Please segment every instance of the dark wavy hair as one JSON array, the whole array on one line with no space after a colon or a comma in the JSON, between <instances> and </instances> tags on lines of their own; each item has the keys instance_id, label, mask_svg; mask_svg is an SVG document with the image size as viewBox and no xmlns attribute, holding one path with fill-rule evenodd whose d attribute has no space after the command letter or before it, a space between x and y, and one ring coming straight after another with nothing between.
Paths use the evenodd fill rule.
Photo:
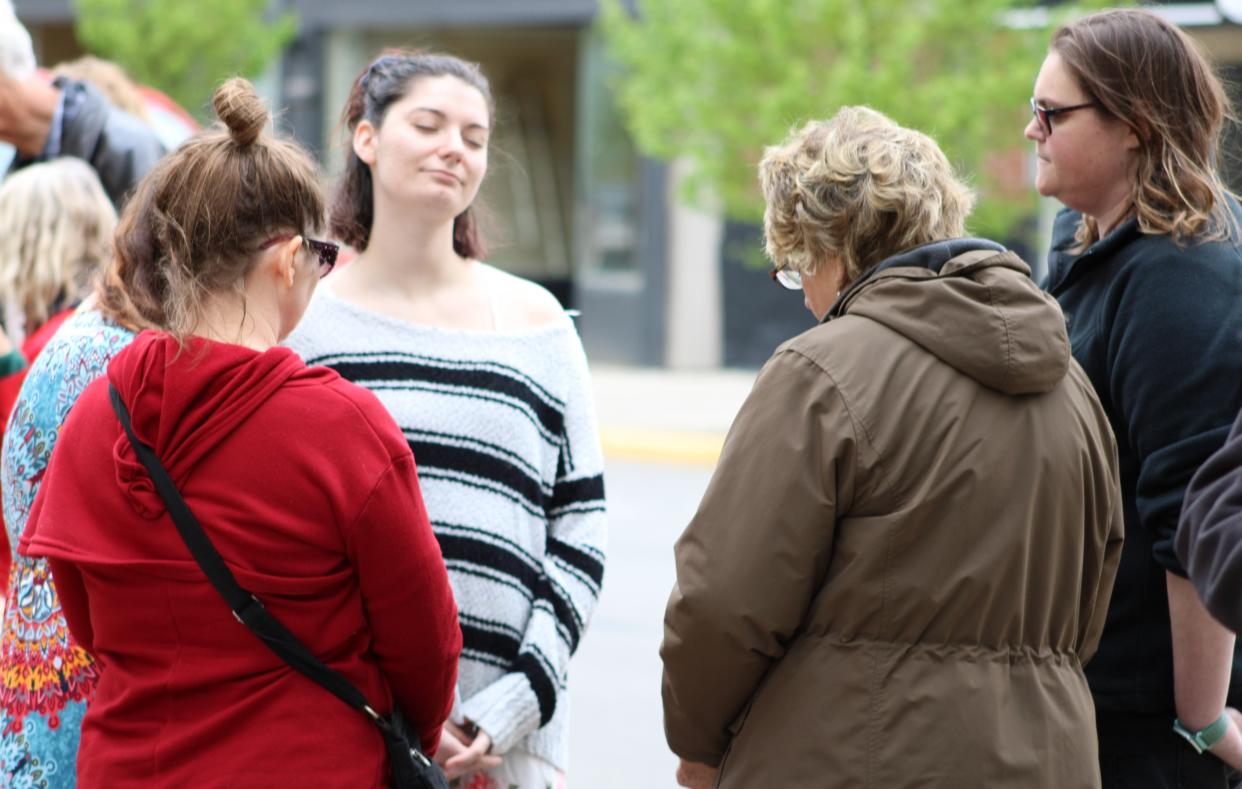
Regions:
<instances>
[{"instance_id":1,"label":"dark wavy hair","mask_svg":"<svg viewBox=\"0 0 1242 789\"><path fill-rule=\"evenodd\" d=\"M489 120L494 118L495 106L489 83L478 65L446 54L393 50L384 50L355 80L341 118L341 124L351 135L361 121L366 120L379 129L389 108L408 93L413 82L420 78L452 76L477 89L482 95L488 108ZM335 237L361 251L368 246L374 215L372 172L349 146L346 152L345 170L334 192L330 214L330 228ZM474 207L468 207L453 220L453 249L460 257L480 259L487 256Z\"/></svg>"}]
</instances>

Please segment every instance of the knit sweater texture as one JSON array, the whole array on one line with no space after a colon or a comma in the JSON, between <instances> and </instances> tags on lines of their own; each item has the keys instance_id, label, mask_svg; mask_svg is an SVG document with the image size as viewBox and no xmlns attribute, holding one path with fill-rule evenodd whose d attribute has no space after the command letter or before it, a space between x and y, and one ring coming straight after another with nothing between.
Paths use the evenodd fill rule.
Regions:
<instances>
[{"instance_id":1,"label":"knit sweater texture","mask_svg":"<svg viewBox=\"0 0 1242 789\"><path fill-rule=\"evenodd\" d=\"M572 321L566 316L546 326L510 331L462 331L415 324L355 306L322 287L288 343L309 365L324 365L375 393L402 430L416 458L424 500L443 553L457 604L464 641L459 671L459 703L453 717L472 720L492 738L494 752L502 754L517 746L567 771L569 744L568 670L599 595L603 574L606 536L603 464L590 392L585 355Z\"/></svg>"}]
</instances>

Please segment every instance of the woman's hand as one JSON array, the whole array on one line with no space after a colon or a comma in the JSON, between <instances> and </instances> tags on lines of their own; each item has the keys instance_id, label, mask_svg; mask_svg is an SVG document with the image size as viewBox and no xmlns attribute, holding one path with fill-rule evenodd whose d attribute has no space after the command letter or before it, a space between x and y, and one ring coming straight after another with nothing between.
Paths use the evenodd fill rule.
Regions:
<instances>
[{"instance_id":1,"label":"woman's hand","mask_svg":"<svg viewBox=\"0 0 1242 789\"><path fill-rule=\"evenodd\" d=\"M473 733L449 721L445 726L441 744L436 760L444 769L447 777L451 780L471 772L493 769L499 766L502 761L501 757L489 753L492 743L490 736L482 730L475 730ZM446 752L445 743L451 739L458 747L446 755L444 761L440 761L440 755Z\"/></svg>"},{"instance_id":2,"label":"woman's hand","mask_svg":"<svg viewBox=\"0 0 1242 789\"><path fill-rule=\"evenodd\" d=\"M676 774L676 780L679 785L691 789L712 789L716 782L720 769L702 763L692 762L681 758Z\"/></svg>"},{"instance_id":3,"label":"woman's hand","mask_svg":"<svg viewBox=\"0 0 1242 789\"><path fill-rule=\"evenodd\" d=\"M446 723L442 732L439 745L433 760L437 764L443 767L448 760L466 751L466 746L457 735L461 731L450 723Z\"/></svg>"}]
</instances>

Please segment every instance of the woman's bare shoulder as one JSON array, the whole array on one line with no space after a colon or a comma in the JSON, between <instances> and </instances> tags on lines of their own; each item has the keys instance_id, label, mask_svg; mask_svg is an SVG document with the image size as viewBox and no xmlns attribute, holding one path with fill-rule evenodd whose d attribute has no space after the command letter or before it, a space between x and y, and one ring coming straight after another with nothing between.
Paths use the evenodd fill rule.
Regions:
<instances>
[{"instance_id":1,"label":"woman's bare shoulder","mask_svg":"<svg viewBox=\"0 0 1242 789\"><path fill-rule=\"evenodd\" d=\"M515 330L542 327L564 319L565 309L555 297L544 287L534 282L503 271L493 266L487 265L501 322L506 329Z\"/></svg>"}]
</instances>

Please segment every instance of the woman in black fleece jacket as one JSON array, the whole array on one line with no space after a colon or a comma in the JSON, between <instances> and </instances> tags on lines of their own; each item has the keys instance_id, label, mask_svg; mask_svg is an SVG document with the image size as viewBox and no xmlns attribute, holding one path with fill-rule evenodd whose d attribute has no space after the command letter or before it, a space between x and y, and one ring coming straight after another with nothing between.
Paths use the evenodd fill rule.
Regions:
<instances>
[{"instance_id":1,"label":"woman in black fleece jacket","mask_svg":"<svg viewBox=\"0 0 1242 789\"><path fill-rule=\"evenodd\" d=\"M1228 99L1206 60L1179 29L1147 11L1128 9L1092 14L1058 29L1035 84L1027 137L1037 144L1037 190L1073 209L1058 216L1047 286L1065 311L1073 353L1094 384L1117 438L1127 537L1099 651L1085 672L1096 706L1103 787L1227 787L1231 781L1227 765L1242 766L1242 732L1225 710L1234 660L1234 638L1205 611L1172 548L1183 497L1192 474L1222 444L1242 403L1242 259L1237 247L1239 210L1214 170Z\"/></svg>"}]
</instances>

